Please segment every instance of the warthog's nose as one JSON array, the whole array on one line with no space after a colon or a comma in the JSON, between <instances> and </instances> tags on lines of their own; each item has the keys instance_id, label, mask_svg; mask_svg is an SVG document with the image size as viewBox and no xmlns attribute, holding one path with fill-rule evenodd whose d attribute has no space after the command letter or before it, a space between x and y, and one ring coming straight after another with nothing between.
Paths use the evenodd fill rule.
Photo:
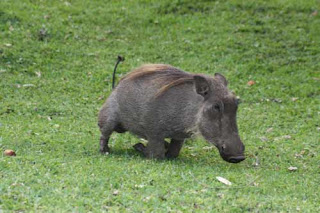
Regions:
<instances>
[{"instance_id":1,"label":"warthog's nose","mask_svg":"<svg viewBox=\"0 0 320 213\"><path fill-rule=\"evenodd\" d=\"M234 163L238 163L246 159L245 158L244 156L238 156L236 157L230 157L228 160L229 162Z\"/></svg>"}]
</instances>

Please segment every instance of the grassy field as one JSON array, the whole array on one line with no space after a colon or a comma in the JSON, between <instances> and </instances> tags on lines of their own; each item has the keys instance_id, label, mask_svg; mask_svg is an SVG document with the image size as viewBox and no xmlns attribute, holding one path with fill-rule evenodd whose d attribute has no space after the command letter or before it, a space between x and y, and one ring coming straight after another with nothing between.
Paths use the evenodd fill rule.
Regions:
<instances>
[{"instance_id":1,"label":"grassy field","mask_svg":"<svg viewBox=\"0 0 320 213\"><path fill-rule=\"evenodd\" d=\"M17 157L7 157L0 153L0 212L172 212L320 212L320 189L320 0L220 1L199 0L129 1L30 1L0 0L0 152L10 148L16 151ZM167 63L190 72L212 74L219 71L228 78L230 87L242 100L238 115L239 132L246 147L247 159L239 164L230 164L221 159L217 150L200 138L187 141L178 159L169 161L146 160L131 148L139 139L129 134L113 134L110 143L112 151L108 156L99 154L99 131L97 125L97 112L111 91L112 70L118 53L127 58L118 68L118 80L123 74L144 63ZM217 180L218 175L232 182L231 186L224 185ZM251 80L255 82L251 87L246 83ZM298 168L294 171L289 171L289 166Z\"/></svg>"}]
</instances>

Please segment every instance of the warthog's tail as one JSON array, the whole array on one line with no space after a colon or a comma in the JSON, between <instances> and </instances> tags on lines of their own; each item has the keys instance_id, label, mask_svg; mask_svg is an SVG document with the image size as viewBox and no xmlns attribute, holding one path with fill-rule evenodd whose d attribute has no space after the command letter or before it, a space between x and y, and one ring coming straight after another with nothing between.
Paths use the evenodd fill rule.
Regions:
<instances>
[{"instance_id":1,"label":"warthog's tail","mask_svg":"<svg viewBox=\"0 0 320 213\"><path fill-rule=\"evenodd\" d=\"M117 61L114 68L113 74L112 85L112 89L114 89L115 85L115 76L117 67L119 63L124 61L125 59L125 58L119 55L117 59Z\"/></svg>"}]
</instances>

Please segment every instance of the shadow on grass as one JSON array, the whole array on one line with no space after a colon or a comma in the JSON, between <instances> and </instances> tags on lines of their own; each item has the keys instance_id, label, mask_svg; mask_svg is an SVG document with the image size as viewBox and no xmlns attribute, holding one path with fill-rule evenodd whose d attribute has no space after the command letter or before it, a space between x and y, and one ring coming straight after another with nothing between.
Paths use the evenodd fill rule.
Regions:
<instances>
[{"instance_id":1,"label":"shadow on grass","mask_svg":"<svg viewBox=\"0 0 320 213\"><path fill-rule=\"evenodd\" d=\"M128 161L132 160L135 161L140 161L149 162L157 164L167 164L165 163L172 164L179 166L186 166L196 167L211 166L216 168L219 167L232 167L237 165L241 168L248 166L248 163L244 162L237 164L233 164L223 161L220 156L214 153L206 153L200 152L195 155L192 155L188 153L181 153L177 158L173 159L166 159L162 160L150 159L145 158L143 155L132 148L111 148L110 154L104 155L98 152L92 153L94 155L104 157L110 157L117 160L122 161Z\"/></svg>"}]
</instances>

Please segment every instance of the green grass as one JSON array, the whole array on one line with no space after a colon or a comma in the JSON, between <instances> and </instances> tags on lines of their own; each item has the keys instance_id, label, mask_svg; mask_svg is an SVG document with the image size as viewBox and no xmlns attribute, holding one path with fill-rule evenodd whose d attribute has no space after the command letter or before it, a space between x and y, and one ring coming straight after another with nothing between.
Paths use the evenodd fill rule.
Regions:
<instances>
[{"instance_id":1,"label":"green grass","mask_svg":"<svg viewBox=\"0 0 320 213\"><path fill-rule=\"evenodd\" d=\"M320 139L320 0L301 1L297 0L199 1L183 0L149 1L32 1L0 0L0 150L13 149L17 154L16 158L0 155L0 212L98 212L102 211L121 212L261 212L319 212L320 194ZM97 125L97 112L111 91L111 79L113 67L118 54L125 55L126 61L118 68L118 78L132 69L144 63L167 63L190 72L213 74L218 71L227 77L231 88L242 100L238 116L239 132L246 146L246 160L236 165L223 162L215 148L210 149L208 144L201 139L187 141L178 159L170 161L145 160L131 148L139 139L129 134L113 134L110 142L112 151L107 157L98 153L99 131ZM232 181L231 187L224 185L216 180L217 175ZM297 166L297 171L288 171L289 166ZM257 83L248 87L248 80L253 80Z\"/></svg>"}]
</instances>

